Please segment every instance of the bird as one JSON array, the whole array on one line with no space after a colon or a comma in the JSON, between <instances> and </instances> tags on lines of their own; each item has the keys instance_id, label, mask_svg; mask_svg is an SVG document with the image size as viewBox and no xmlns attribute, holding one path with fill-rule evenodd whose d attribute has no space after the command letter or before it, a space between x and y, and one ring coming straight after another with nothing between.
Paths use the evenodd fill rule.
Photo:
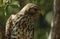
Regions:
<instances>
[{"instance_id":1,"label":"bird","mask_svg":"<svg viewBox=\"0 0 60 39\"><path fill-rule=\"evenodd\" d=\"M23 7L18 13L14 14L13 14L7 19L5 31L5 38L8 39L34 39L34 22L39 15L40 10L38 6L36 4L32 3L29 3Z\"/></svg>"}]
</instances>

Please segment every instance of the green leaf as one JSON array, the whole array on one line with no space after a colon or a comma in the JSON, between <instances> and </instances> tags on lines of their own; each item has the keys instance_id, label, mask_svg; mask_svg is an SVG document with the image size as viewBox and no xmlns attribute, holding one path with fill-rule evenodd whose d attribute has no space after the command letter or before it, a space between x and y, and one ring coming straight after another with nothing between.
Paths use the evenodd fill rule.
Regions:
<instances>
[{"instance_id":1,"label":"green leaf","mask_svg":"<svg viewBox=\"0 0 60 39\"><path fill-rule=\"evenodd\" d=\"M11 5L15 5L19 7L20 7L19 2L17 1L15 1L11 3Z\"/></svg>"},{"instance_id":2,"label":"green leaf","mask_svg":"<svg viewBox=\"0 0 60 39\"><path fill-rule=\"evenodd\" d=\"M46 15L46 18L45 18L48 23L51 24L52 20L53 14L54 13L50 12Z\"/></svg>"}]
</instances>

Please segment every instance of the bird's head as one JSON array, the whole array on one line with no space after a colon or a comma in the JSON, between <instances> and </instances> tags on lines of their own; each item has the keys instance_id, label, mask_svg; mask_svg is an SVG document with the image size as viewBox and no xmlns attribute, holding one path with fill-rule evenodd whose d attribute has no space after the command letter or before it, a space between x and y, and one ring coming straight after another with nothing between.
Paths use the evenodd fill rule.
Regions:
<instances>
[{"instance_id":1,"label":"bird's head","mask_svg":"<svg viewBox=\"0 0 60 39\"><path fill-rule=\"evenodd\" d=\"M32 3L28 3L26 6L25 5L21 11L22 13L27 14L31 16L37 16L35 15L39 14L40 10L38 6Z\"/></svg>"},{"instance_id":2,"label":"bird's head","mask_svg":"<svg viewBox=\"0 0 60 39\"><path fill-rule=\"evenodd\" d=\"M26 5L28 9L25 11L28 13L25 13L31 16L35 16L38 15L40 10L38 6L34 4L30 3Z\"/></svg>"}]
</instances>

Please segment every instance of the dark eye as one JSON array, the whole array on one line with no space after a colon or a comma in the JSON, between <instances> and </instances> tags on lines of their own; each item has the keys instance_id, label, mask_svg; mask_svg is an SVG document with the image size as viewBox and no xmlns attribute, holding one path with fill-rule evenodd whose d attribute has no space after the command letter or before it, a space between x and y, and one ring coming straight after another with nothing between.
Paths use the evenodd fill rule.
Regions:
<instances>
[{"instance_id":1,"label":"dark eye","mask_svg":"<svg viewBox=\"0 0 60 39\"><path fill-rule=\"evenodd\" d=\"M38 6L34 6L34 10L36 11L40 9L39 8Z\"/></svg>"},{"instance_id":2,"label":"dark eye","mask_svg":"<svg viewBox=\"0 0 60 39\"><path fill-rule=\"evenodd\" d=\"M34 9L36 11L39 9Z\"/></svg>"}]
</instances>

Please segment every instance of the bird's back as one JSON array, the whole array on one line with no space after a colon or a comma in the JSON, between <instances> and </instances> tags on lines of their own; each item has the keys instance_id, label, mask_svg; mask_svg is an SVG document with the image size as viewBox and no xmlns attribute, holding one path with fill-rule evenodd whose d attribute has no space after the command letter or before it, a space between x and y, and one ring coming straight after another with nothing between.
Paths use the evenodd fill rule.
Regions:
<instances>
[{"instance_id":1,"label":"bird's back","mask_svg":"<svg viewBox=\"0 0 60 39\"><path fill-rule=\"evenodd\" d=\"M33 25L33 20L30 16L26 15L20 15L19 17L17 16L16 15L14 19L12 19L11 27L10 30L11 32L10 35L11 33L10 38L13 39L33 39L34 37L33 36L34 32L33 34L34 30Z\"/></svg>"}]
</instances>

